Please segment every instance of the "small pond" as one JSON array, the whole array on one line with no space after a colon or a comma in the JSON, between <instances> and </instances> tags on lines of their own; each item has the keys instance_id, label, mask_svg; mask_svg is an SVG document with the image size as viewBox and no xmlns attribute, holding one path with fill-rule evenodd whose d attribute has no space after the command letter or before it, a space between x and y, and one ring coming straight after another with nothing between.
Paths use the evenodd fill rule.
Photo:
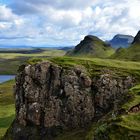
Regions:
<instances>
[{"instance_id":1,"label":"small pond","mask_svg":"<svg viewBox=\"0 0 140 140\"><path fill-rule=\"evenodd\" d=\"M15 75L0 75L0 83L2 83L15 78Z\"/></svg>"}]
</instances>

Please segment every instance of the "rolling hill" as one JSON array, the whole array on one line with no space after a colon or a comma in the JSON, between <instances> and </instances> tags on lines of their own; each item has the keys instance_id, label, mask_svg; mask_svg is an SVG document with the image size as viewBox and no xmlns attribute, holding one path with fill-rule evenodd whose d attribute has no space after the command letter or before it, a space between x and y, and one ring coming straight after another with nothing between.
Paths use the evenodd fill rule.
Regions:
<instances>
[{"instance_id":1,"label":"rolling hill","mask_svg":"<svg viewBox=\"0 0 140 140\"><path fill-rule=\"evenodd\" d=\"M83 40L76 46L75 47L73 50L69 51L66 55L71 56L80 56L97 57L104 58L108 57L114 53L114 49L108 44L97 37L95 36L89 35L85 37L84 40Z\"/></svg>"}]
</instances>

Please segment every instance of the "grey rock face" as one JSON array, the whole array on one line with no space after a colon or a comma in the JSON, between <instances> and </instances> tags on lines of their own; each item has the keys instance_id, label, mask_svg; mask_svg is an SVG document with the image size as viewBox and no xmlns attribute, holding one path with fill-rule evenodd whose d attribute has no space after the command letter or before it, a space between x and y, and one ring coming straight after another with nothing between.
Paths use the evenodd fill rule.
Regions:
<instances>
[{"instance_id":1,"label":"grey rock face","mask_svg":"<svg viewBox=\"0 0 140 140\"><path fill-rule=\"evenodd\" d=\"M14 123L13 130L18 128L20 130L20 134L18 131L11 131L14 140L18 140L20 139L19 135L21 136L24 135L24 139L33 139L32 136L37 134L42 140L45 134L46 136L49 129L60 127L58 128L67 129L80 128L88 126L95 118L99 118L115 107L119 106L120 103L125 102L126 94L134 82L132 77L128 77L118 78L112 76L109 72L105 72L97 77L90 77L86 71L86 69L80 66L75 67L73 68L65 69L61 67L50 62L43 62L38 64L25 66L21 68L16 78L15 94L16 104L16 123L18 126ZM38 131L34 133L29 131L27 133L27 128L34 126L38 128ZM25 136L29 133L27 137Z\"/></svg>"},{"instance_id":2,"label":"grey rock face","mask_svg":"<svg viewBox=\"0 0 140 140\"><path fill-rule=\"evenodd\" d=\"M96 117L99 117L110 111L111 109L115 110L126 101L129 96L128 95L128 89L129 89L133 86L134 82L134 79L131 77L130 76L122 78L114 78L109 74L102 74L99 79L97 79L95 83L94 88L96 90L95 99L95 106L96 114L95 112Z\"/></svg>"},{"instance_id":3,"label":"grey rock face","mask_svg":"<svg viewBox=\"0 0 140 140\"><path fill-rule=\"evenodd\" d=\"M86 125L91 122L94 117L94 102L92 97L91 84L92 82L90 78L87 74L82 72L82 70L75 69L65 70L60 67L48 62L43 62L45 63L38 64L34 66L26 66L22 72L18 74L17 78L16 91L16 115L18 120L20 124L26 126L28 122L32 123L35 125L42 125L47 128L57 126L63 126L67 128L73 128L82 127Z\"/></svg>"}]
</instances>

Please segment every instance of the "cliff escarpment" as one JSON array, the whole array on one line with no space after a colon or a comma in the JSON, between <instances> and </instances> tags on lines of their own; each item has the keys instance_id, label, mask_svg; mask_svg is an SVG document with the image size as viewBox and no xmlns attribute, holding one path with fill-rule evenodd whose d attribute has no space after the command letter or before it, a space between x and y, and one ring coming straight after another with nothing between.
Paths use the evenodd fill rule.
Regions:
<instances>
[{"instance_id":1,"label":"cliff escarpment","mask_svg":"<svg viewBox=\"0 0 140 140\"><path fill-rule=\"evenodd\" d=\"M80 130L84 130L85 133L94 121L96 122L112 110L118 112L120 106L127 102L130 97L128 90L135 85L135 79L130 75L118 76L120 75L114 75L113 71L109 70L101 70L99 75L90 75L87 69L83 66L78 65L73 67L63 67L60 65L47 61L31 65L24 65L19 68L19 71L16 77L15 93L15 97L16 117L13 123L7 132L4 138L6 140L57 140L57 137L67 131ZM79 140L85 140L86 134L79 136ZM69 137L65 138L68 140Z\"/></svg>"}]
</instances>

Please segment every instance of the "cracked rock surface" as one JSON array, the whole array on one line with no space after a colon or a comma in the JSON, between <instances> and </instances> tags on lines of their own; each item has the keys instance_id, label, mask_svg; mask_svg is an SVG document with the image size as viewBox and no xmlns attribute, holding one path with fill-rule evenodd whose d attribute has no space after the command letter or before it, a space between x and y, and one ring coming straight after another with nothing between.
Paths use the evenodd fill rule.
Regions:
<instances>
[{"instance_id":1,"label":"cracked rock surface","mask_svg":"<svg viewBox=\"0 0 140 140\"><path fill-rule=\"evenodd\" d=\"M68 130L80 128L84 128L89 125L93 122L95 118L97 119L104 115L112 109L116 108L121 103L125 101L128 89L132 87L134 83L134 79L129 76L119 78L114 77L108 72L103 73L97 77L90 77L85 68L81 66L77 66L72 68L67 69L50 62L42 62L37 64L31 65L22 66L16 77L15 95L16 117L15 122L11 125L12 129L9 130L14 140L19 140L24 139L26 140L39 139L43 140L47 135L47 137L51 136L51 138L57 135L54 131L64 130ZM29 130L32 129L32 131Z\"/></svg>"}]
</instances>

